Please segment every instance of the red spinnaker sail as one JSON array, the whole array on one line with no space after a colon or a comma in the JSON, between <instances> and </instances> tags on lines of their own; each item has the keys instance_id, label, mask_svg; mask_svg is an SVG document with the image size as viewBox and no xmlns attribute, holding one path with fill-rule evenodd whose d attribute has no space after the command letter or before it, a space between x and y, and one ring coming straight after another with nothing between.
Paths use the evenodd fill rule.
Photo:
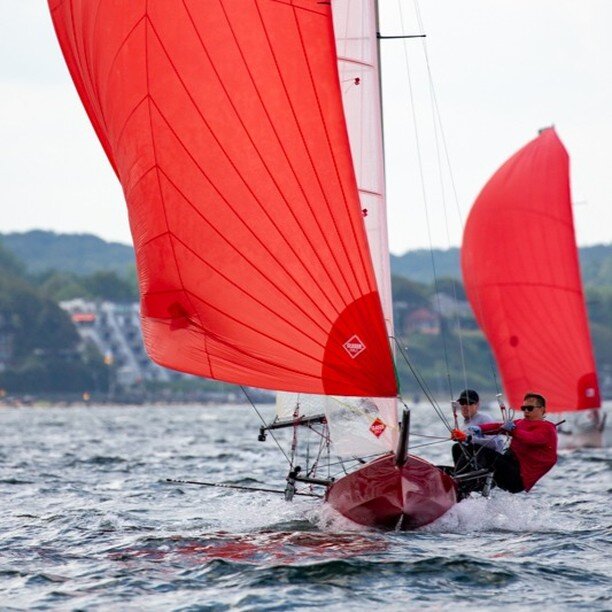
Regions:
<instances>
[{"instance_id":1,"label":"red spinnaker sail","mask_svg":"<svg viewBox=\"0 0 612 612\"><path fill-rule=\"evenodd\" d=\"M462 272L468 296L480 325L492 346L503 380L505 391L512 406L518 409L525 393L531 391L546 396L548 410L555 412L600 407L600 396L588 326L575 239L570 193L568 155L554 129L542 130L539 136L510 158L492 177L474 203L466 225L462 248Z\"/></svg>"},{"instance_id":2,"label":"red spinnaker sail","mask_svg":"<svg viewBox=\"0 0 612 612\"><path fill-rule=\"evenodd\" d=\"M150 357L167 367L225 381L291 391L347 395L390 396L397 394L393 364L363 224L341 102L330 5L312 0L48 0L57 35L79 95L125 192L136 253L141 296L143 334Z\"/></svg>"}]
</instances>

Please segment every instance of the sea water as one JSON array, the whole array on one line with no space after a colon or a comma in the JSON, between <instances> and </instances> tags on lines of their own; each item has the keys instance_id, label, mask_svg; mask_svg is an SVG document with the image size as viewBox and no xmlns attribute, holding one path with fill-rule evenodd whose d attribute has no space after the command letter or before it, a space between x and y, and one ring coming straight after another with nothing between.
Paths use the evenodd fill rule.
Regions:
<instances>
[{"instance_id":1,"label":"sea water","mask_svg":"<svg viewBox=\"0 0 612 612\"><path fill-rule=\"evenodd\" d=\"M413 533L382 533L351 524L315 499L299 498L288 504L280 495L167 483L167 479L190 479L283 489L287 463L270 437L265 443L257 442L259 419L249 406L179 407L99 407L0 408L0 609L125 610L294 610L321 606L329 610L454 610L507 608L517 610L611 610L610 448L584 449L561 453L557 466L528 494L513 495L495 489L490 499L478 497L461 502L433 524ZM447 435L432 410L420 405L413 413L413 433ZM417 452L437 462L449 462L450 444L443 443L420 448ZM413 436L413 446L432 440ZM265 417L271 414L270 406L261 408Z\"/></svg>"}]
</instances>

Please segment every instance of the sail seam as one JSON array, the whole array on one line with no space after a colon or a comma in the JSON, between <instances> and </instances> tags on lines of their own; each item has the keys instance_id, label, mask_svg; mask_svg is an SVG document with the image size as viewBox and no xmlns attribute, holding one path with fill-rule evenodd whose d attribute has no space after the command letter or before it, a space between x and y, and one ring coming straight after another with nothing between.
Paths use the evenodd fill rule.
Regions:
<instances>
[{"instance_id":1,"label":"sail seam","mask_svg":"<svg viewBox=\"0 0 612 612\"><path fill-rule=\"evenodd\" d=\"M98 20L100 12L100 8L103 0L98 0L96 7L95 14L92 26L92 30L91 35L94 48L96 45L96 33L98 24ZM100 92L98 75L95 64L92 70L92 74L95 74L94 87L96 93L97 99L101 99L100 96Z\"/></svg>"},{"instance_id":2,"label":"sail seam","mask_svg":"<svg viewBox=\"0 0 612 612\"><path fill-rule=\"evenodd\" d=\"M277 290L282 295L295 306L298 310L324 333L328 333L326 329L304 309L300 308L299 304L295 303L280 286L267 277L252 261L248 259L204 216L200 212L191 201L169 177L161 167L159 171L186 201L190 205L194 211L215 233L247 263ZM198 253L192 249L186 244L170 229L171 235L186 248L194 254L199 259L237 288L241 292L255 300L254 296L250 295L248 291L231 280L214 267ZM281 315L268 306L264 307L281 318ZM327 319L330 324L333 323Z\"/></svg>"},{"instance_id":3,"label":"sail seam","mask_svg":"<svg viewBox=\"0 0 612 612\"><path fill-rule=\"evenodd\" d=\"M182 143L153 99L151 99L151 102L168 128L182 145L186 153L200 171L202 175L210 184L230 210L241 220L244 226L266 252L278 263L280 268L283 269L292 280L295 280L289 272L282 266L278 260L238 213L234 209L231 204L216 187ZM212 224L204 215L202 215L195 205L178 187L159 166L159 169L197 214L229 244L235 249L235 248ZM296 308L302 312L316 324L320 326L313 318L309 316L301 306L280 289L277 285L270 281ZM305 294L327 322L331 325L333 323L311 296L304 292ZM261 273L261 272L252 261L245 257L244 254L237 251L242 258L256 270Z\"/></svg>"},{"instance_id":4,"label":"sail seam","mask_svg":"<svg viewBox=\"0 0 612 612\"><path fill-rule=\"evenodd\" d=\"M273 366L280 369L314 379L320 380L320 374L311 374L307 372L288 367L280 363L274 362L247 351L232 343L226 341L216 334L205 330L201 323L194 323L195 326L199 328L208 335L210 339L231 348L235 352L242 354L261 363ZM318 364L321 362L318 359L309 354L299 350L295 347L276 339L269 335L264 333L259 329L255 328L219 309L196 294L188 290L183 290L187 294L202 303L208 308L226 316L227 318L261 336L267 338L273 342L307 358L311 359ZM336 366L330 365L329 369L339 377L337 378L330 376L325 377L328 382L336 382L340 383L344 382L345 378L344 372ZM225 359L226 363L236 364L237 362ZM166 324L164 319L154 317L162 323ZM153 292L151 295L167 293L163 292ZM221 360L216 356L215 361ZM373 381L372 377L366 380Z\"/></svg>"},{"instance_id":5,"label":"sail seam","mask_svg":"<svg viewBox=\"0 0 612 612\"><path fill-rule=\"evenodd\" d=\"M78 50L79 48L76 31L76 26L74 16L74 9L73 0L69 0L70 23L71 25L74 49L73 57L75 62L79 67L81 75L81 81L86 90L87 96L87 100L95 112L96 117L103 125L108 134L108 128L106 124L105 118L100 105L96 100L95 96L91 96L91 90L94 89L86 59L83 64ZM83 77L85 74L89 77L89 87L86 80Z\"/></svg>"},{"instance_id":6,"label":"sail seam","mask_svg":"<svg viewBox=\"0 0 612 612\"><path fill-rule=\"evenodd\" d=\"M154 163L152 165L142 172L142 173L132 184L128 184L124 189L124 192L126 199L130 193L131 194L150 173L158 167ZM138 164L140 160L135 159L125 174L130 175L134 167ZM148 100L150 96L146 96L146 100Z\"/></svg>"},{"instance_id":7,"label":"sail seam","mask_svg":"<svg viewBox=\"0 0 612 612\"><path fill-rule=\"evenodd\" d=\"M186 290L187 293L211 309L225 316L237 324L275 343L307 358L318 364L320 361L318 358L291 345L275 338L250 325L243 320L237 318L222 310L193 292ZM223 341L227 346L231 346L233 350L246 354L253 358L272 365L296 372L300 371L264 359L260 356L256 356L241 349L235 344ZM310 340L321 348L324 348L321 342L304 334ZM211 338L221 341L217 334L209 332ZM297 327L292 325L281 317L279 317L287 323L297 331L304 333ZM248 296L255 301L257 300L251 296Z\"/></svg>"},{"instance_id":8,"label":"sail seam","mask_svg":"<svg viewBox=\"0 0 612 612\"><path fill-rule=\"evenodd\" d=\"M240 173L216 135L209 125L197 106L188 89L183 82L177 69L171 61L161 40L153 25L151 26L164 52L176 75L203 122L211 134L249 193L287 246L297 256L295 250L291 244L280 231L277 224L268 213L260 200ZM263 248L285 273L296 282L296 286L300 286L293 275L283 264L280 258L274 254L260 238L254 234L246 221L229 203L218 188L203 170L176 133L169 124L158 105L153 100L153 103L169 128L202 175L211 185L236 216L241 220L243 224L257 239ZM327 318L324 312L311 295L302 290L303 294L322 315ZM325 292L321 289L322 295L324 295L330 306L334 308ZM296 301L290 300L297 305Z\"/></svg>"},{"instance_id":9,"label":"sail seam","mask_svg":"<svg viewBox=\"0 0 612 612\"><path fill-rule=\"evenodd\" d=\"M145 34L145 52L146 82L148 98L148 109L151 138L154 160L157 171L156 172L158 187L158 191L164 217L166 228L170 229L166 208L165 200L161 186L159 165L158 162L157 151L151 106L153 102L150 92L149 51L149 25L151 25L148 12L148 0L145 6L146 19ZM199 314L191 302L189 295L186 291L174 245L171 239L170 244L178 278L183 291L185 292L192 308L199 320ZM203 332L204 351L209 365L209 369L211 376L215 377L213 365L210 359L208 348L208 341L207 334ZM201 330L205 329L200 319Z\"/></svg>"},{"instance_id":10,"label":"sail seam","mask_svg":"<svg viewBox=\"0 0 612 612\"><path fill-rule=\"evenodd\" d=\"M342 56L338 56L337 59L340 61L350 64L374 69L375 68L374 64L373 64L369 62L357 60Z\"/></svg>"},{"instance_id":11,"label":"sail seam","mask_svg":"<svg viewBox=\"0 0 612 612\"><path fill-rule=\"evenodd\" d=\"M320 365L320 360L289 344L275 338L221 310L201 297L186 288L185 292L211 309L225 316L240 325L271 341L292 351L315 361ZM275 362L269 361L258 355L257 356L245 351L236 345L224 341L215 333L207 332L213 340L215 339L234 350L257 360L286 370L311 376L301 371L290 368ZM338 378L331 377L327 373L326 378L327 383L334 382L343 383L346 379L346 374L344 369L339 367L332 363L326 364L326 369L337 374ZM376 386L376 379L366 371L362 371L362 380L367 380L372 388ZM321 346L319 342L311 338L312 342ZM320 378L320 374L312 376ZM296 327L297 331L301 331Z\"/></svg>"},{"instance_id":12,"label":"sail seam","mask_svg":"<svg viewBox=\"0 0 612 612\"><path fill-rule=\"evenodd\" d=\"M287 7L303 11L303 12L310 13L326 18L329 12L325 11L319 11L303 6L296 6L293 2L293 0L272 0L270 1L279 4L281 4ZM320 2L322 4L324 3Z\"/></svg>"},{"instance_id":13,"label":"sail seam","mask_svg":"<svg viewBox=\"0 0 612 612\"><path fill-rule=\"evenodd\" d=\"M348 205L347 195L338 170L337 161L331 143L324 115L322 111L321 104L312 74L312 71L305 48L303 36L300 24L294 9L293 11L296 27L299 34L300 43L308 71L309 78L315 98L317 102L317 107L328 145L335 172L342 195L342 199L348 218L352 220L351 210ZM337 227L335 217L332 216L338 236L343 248L355 281L362 291L353 264L348 255L347 247L343 238ZM373 288L370 284L370 280L367 267L363 257L362 249L358 249L358 254L368 289L370 292ZM355 225L351 221L350 225L355 243L359 244ZM264 31L269 41L267 29L264 27ZM292 112L295 113L294 105L291 105ZM355 177L353 173L355 187L357 187ZM273 52L273 56L276 62L276 56ZM326 198L326 203L329 205Z\"/></svg>"},{"instance_id":14,"label":"sail seam","mask_svg":"<svg viewBox=\"0 0 612 612\"><path fill-rule=\"evenodd\" d=\"M147 93L133 108L128 115L123 125L120 130L115 142L115 153L122 143L123 138L128 125L132 118L138 110L147 100L151 96ZM129 176L131 170L140 160L136 158L133 163L128 170L126 174ZM127 191L131 190L131 186L125 190Z\"/></svg>"},{"instance_id":15,"label":"sail seam","mask_svg":"<svg viewBox=\"0 0 612 612\"><path fill-rule=\"evenodd\" d=\"M264 103L260 90L257 85L226 11L224 6L221 6L228 26L231 32L238 50L243 61L243 65L249 76L251 83L272 130L289 168L296 181L296 185L302 194L314 221L329 251L331 252L331 246L313 210L312 205L300 181L294 165L291 162L285 146ZM242 126L279 193L287 204L287 208L301 229L302 226L285 196L248 131L221 80L212 61L211 64L220 83ZM329 211L330 207L316 167L313 162L303 137L301 126L294 112L292 112L296 128L299 132L313 172L317 179L317 183ZM260 12L258 11L261 25L268 43L268 48L273 58L279 80L283 86L283 90L289 106L293 110L291 100L281 73ZM347 303L343 299L340 290L322 262L319 253L310 240L308 241L313 251L326 273L331 284L346 307ZM190 14L189 15L196 33L205 52L210 59L199 32ZM347 280L340 274L348 292L353 300L355 299ZM337 261L333 260L336 267L340 271ZM314 283L319 284L312 276Z\"/></svg>"},{"instance_id":16,"label":"sail seam","mask_svg":"<svg viewBox=\"0 0 612 612\"><path fill-rule=\"evenodd\" d=\"M299 19L294 8L292 12L293 18L298 34L303 57L308 71L308 75L313 94L316 101L320 119L326 139L333 166L342 196L342 200L354 239L355 244L360 245L357 235L357 228L355 224L349 207L344 185L341 179L336 158L331 144L330 137L325 117L322 111L320 98L319 98L305 46ZM349 256L346 243L339 230L335 217L330 209L328 200L325 198L338 238L354 280L359 290L363 293L354 265ZM362 248L358 248L357 252L368 291L377 291L376 280L370 277ZM267 29L264 24L259 5L257 8L262 26L275 62L278 68L278 61L272 47ZM384 318L379 298L379 305L376 314L370 313L375 317L380 317L384 325ZM367 325L366 314L359 312L358 317L361 325ZM298 123L300 134L304 141L306 150L310 159L311 153L307 146L301 127ZM367 238L362 218L360 219L363 237L367 246ZM353 184L357 190L357 183L354 168L352 168ZM288 95L289 107L295 116L295 109ZM337 62L335 62L336 78L339 89L339 76L337 72ZM348 135L345 131L346 138L350 153L350 144L348 140ZM315 173L319 182L320 180L319 174ZM358 202L360 197L356 191ZM371 257L370 260L370 270L371 268ZM361 207L359 204L359 212Z\"/></svg>"},{"instance_id":17,"label":"sail seam","mask_svg":"<svg viewBox=\"0 0 612 612\"><path fill-rule=\"evenodd\" d=\"M110 64L108 69L107 76L105 84L105 91L107 88L110 80L113 74L113 70L116 62L122 51L124 47L130 39L138 27L144 22L146 28L146 23L148 20L148 16L145 14L142 15L126 35L123 40L118 47L114 56Z\"/></svg>"},{"instance_id":18,"label":"sail seam","mask_svg":"<svg viewBox=\"0 0 612 612\"><path fill-rule=\"evenodd\" d=\"M223 6L221 6L229 29L233 36L236 47L242 58L244 67L249 76L251 83L266 116L270 127L274 133L276 140L295 179L297 187L301 193L316 225L330 253L331 247L314 212L310 201L300 181L294 166L290 160L283 142L278 133L270 114L266 108L260 91L249 67L230 20ZM236 116L280 196L287 205L287 209L290 213L299 227L304 229L285 195L279 185L248 130L219 75L190 12L183 0L183 3L201 46L208 59L220 85L225 93L229 103L234 111ZM331 285L335 290L345 306L347 305L338 286L323 264L319 253L310 239L307 240L315 256L326 273ZM307 273L321 291L325 295L318 282L308 269L304 266ZM340 275L346 286L348 292L353 300L355 299L346 280ZM316 168L309 157L314 174L318 177ZM281 74L277 67L277 73L280 81L284 84ZM299 124L294 114L297 129L301 132ZM285 94L290 105L288 93L285 88ZM320 184L322 196L325 198L325 194ZM287 241L288 246L295 253L290 243ZM339 265L334 261L340 273ZM305 150L307 145L303 142ZM305 231L303 236L307 238Z\"/></svg>"},{"instance_id":19,"label":"sail seam","mask_svg":"<svg viewBox=\"0 0 612 612\"><path fill-rule=\"evenodd\" d=\"M89 79L91 89L94 95L91 96L92 102L95 102L99 110L101 121L104 125L106 130L108 131L105 115L100 99L96 78L94 80L92 68L89 61L90 55L85 35L85 31L83 29L83 36L82 41L84 61L86 69L86 73ZM96 9L96 15L100 5L100 0L98 2Z\"/></svg>"}]
</instances>

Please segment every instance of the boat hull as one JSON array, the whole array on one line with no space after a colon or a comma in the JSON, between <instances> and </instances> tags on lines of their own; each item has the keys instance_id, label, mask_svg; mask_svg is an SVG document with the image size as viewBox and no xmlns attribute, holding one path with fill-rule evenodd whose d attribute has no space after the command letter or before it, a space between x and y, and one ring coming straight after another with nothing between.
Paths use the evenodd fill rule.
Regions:
<instances>
[{"instance_id":1,"label":"boat hull","mask_svg":"<svg viewBox=\"0 0 612 612\"><path fill-rule=\"evenodd\" d=\"M570 450L584 448L601 448L606 446L604 433L606 424L606 416L601 409L594 409L592 410L582 410L569 413L559 413L552 415L551 421L561 420L566 421L558 427L558 450Z\"/></svg>"},{"instance_id":2,"label":"boat hull","mask_svg":"<svg viewBox=\"0 0 612 612\"><path fill-rule=\"evenodd\" d=\"M389 454L375 460L336 481L328 490L326 500L334 509L347 518L361 525L391 530L410 530L429 524L441 516L457 502L457 488L452 478L437 467L420 458L410 455L403 466L395 466L395 455Z\"/></svg>"}]
</instances>

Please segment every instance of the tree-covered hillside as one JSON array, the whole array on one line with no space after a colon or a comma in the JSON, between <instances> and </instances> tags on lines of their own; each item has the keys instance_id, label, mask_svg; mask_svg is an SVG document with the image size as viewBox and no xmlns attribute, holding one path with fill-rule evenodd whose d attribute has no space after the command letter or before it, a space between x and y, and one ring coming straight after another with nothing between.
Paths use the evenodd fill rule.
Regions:
<instances>
[{"instance_id":1,"label":"tree-covered hillside","mask_svg":"<svg viewBox=\"0 0 612 612\"><path fill-rule=\"evenodd\" d=\"M401 256L391 255L391 268L393 274L423 283L430 284L434 281L434 265L437 278L446 277L461 279L460 262L460 251L457 247L446 250L436 249L410 251ZM607 286L612 287L612 244L608 245L598 245L579 248L579 256L583 282L585 286Z\"/></svg>"},{"instance_id":2,"label":"tree-covered hillside","mask_svg":"<svg viewBox=\"0 0 612 612\"><path fill-rule=\"evenodd\" d=\"M37 230L23 233L0 234L0 239L6 250L25 266L28 272L37 273L46 271L69 272L82 276L100 271L105 272L113 271L123 278L134 277L134 256L132 247L124 244L108 242L89 234L57 234L53 232ZM458 247L446 250L440 249L410 251L401 256L391 255L391 266L392 274L425 284L433 284L435 264L436 278L461 278ZM612 286L612 244L581 247L579 251L584 286Z\"/></svg>"},{"instance_id":3,"label":"tree-covered hillside","mask_svg":"<svg viewBox=\"0 0 612 612\"><path fill-rule=\"evenodd\" d=\"M74 273L78 275L86 275L101 271L106 272L113 271L125 277L134 267L134 255L132 246L105 241L91 234L59 234L47 231L36 230L23 233L0 234L0 240L6 249L25 265L28 272L35 273L51 270Z\"/></svg>"},{"instance_id":4,"label":"tree-covered hillside","mask_svg":"<svg viewBox=\"0 0 612 612\"><path fill-rule=\"evenodd\" d=\"M101 356L91 351L85 357L79 350L79 337L68 315L60 308L55 300L45 296L43 292L29 281L22 266L0 244L0 389L14 393L28 393L35 390L48 391L77 391L87 388L93 388L94 384L104 384L104 369Z\"/></svg>"}]
</instances>

